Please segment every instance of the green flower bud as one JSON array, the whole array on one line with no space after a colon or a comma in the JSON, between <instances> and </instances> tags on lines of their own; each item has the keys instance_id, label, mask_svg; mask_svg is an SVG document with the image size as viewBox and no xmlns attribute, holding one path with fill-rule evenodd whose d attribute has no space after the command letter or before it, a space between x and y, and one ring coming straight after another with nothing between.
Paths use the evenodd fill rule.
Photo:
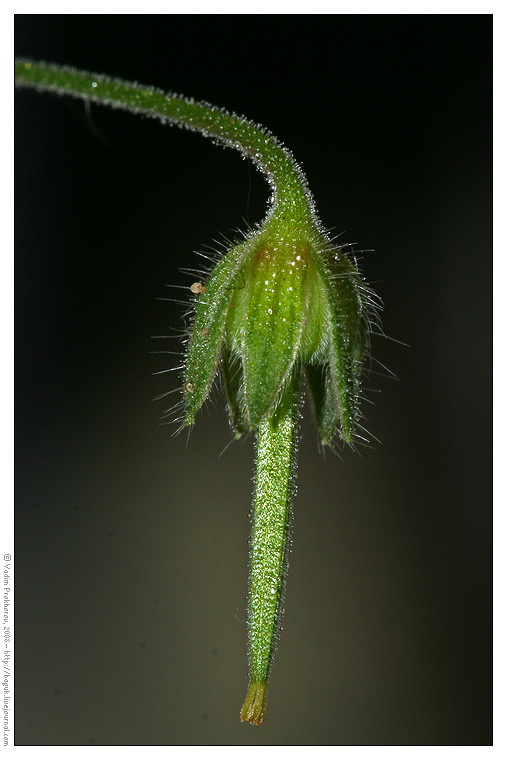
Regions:
<instances>
[{"instance_id":1,"label":"green flower bud","mask_svg":"<svg viewBox=\"0 0 507 760\"><path fill-rule=\"evenodd\" d=\"M230 250L213 270L196 305L194 325L187 356L185 379L186 412L185 424L192 424L198 410L207 397L217 372L221 369L225 383L231 422L238 437L247 429L256 429L261 421L274 409L290 378L295 366L306 366L307 382L317 423L323 443L329 444L337 431L346 442L351 442L357 409L358 385L368 334L368 294L355 265L317 229L303 235L297 232L290 235L282 228L275 234L271 223L269 231L265 228Z\"/></svg>"}]
</instances>

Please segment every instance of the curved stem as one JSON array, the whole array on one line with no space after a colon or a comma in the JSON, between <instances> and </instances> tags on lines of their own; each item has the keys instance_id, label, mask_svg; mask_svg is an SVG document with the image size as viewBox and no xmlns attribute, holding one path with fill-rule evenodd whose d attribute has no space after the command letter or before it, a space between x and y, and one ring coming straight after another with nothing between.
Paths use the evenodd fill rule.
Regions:
<instances>
[{"instance_id":1,"label":"curved stem","mask_svg":"<svg viewBox=\"0 0 507 760\"><path fill-rule=\"evenodd\" d=\"M103 75L80 71L75 68L18 58L15 62L15 79L17 87L31 87L38 90L57 93L159 119L164 123L174 123L213 139L248 156L266 176L273 190L272 206L269 218L276 216L278 224L283 221L287 225L297 223L318 224L312 196L309 190L305 176L288 149L279 142L269 131L243 117L203 102L172 93Z\"/></svg>"},{"instance_id":2,"label":"curved stem","mask_svg":"<svg viewBox=\"0 0 507 760\"><path fill-rule=\"evenodd\" d=\"M250 682L247 695L241 713L241 720L260 725L263 721L266 708L266 687L273 656L281 613L289 540L289 529L297 440L297 424L300 371L298 368L273 412L259 424L257 436L257 458L254 521L251 543L250 591L249 602L249 650Z\"/></svg>"}]
</instances>

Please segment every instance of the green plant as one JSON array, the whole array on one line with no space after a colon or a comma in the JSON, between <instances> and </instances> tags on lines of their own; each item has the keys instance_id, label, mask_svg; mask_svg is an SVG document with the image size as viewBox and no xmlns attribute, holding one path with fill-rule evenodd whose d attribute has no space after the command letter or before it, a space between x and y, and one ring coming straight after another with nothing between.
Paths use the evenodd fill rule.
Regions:
<instances>
[{"instance_id":1,"label":"green plant","mask_svg":"<svg viewBox=\"0 0 507 760\"><path fill-rule=\"evenodd\" d=\"M329 238L320 222L305 177L288 150L265 129L243 118L212 106L155 89L55 65L27 60L16 60L16 84L123 109L187 127L243 153L265 174L273 192L266 218L228 250L210 271L191 286L195 308L193 326L189 333L181 388L183 409L182 426L193 426L197 413L205 401L218 372L224 377L231 423L237 438L247 431L255 430L257 454L249 602L249 648L250 682L240 718L260 726L265 716L267 683L279 623L287 557L290 514L293 493L301 376L304 372L322 442L329 446L337 438L353 446L359 422L360 378L369 342L370 318L376 307L374 293L366 286L354 262Z\"/></svg>"}]
</instances>

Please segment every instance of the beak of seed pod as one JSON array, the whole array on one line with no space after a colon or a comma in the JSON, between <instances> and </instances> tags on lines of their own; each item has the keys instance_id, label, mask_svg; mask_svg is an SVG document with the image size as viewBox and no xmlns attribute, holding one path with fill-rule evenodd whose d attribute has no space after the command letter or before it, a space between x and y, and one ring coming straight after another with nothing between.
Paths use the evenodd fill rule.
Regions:
<instances>
[{"instance_id":1,"label":"beak of seed pod","mask_svg":"<svg viewBox=\"0 0 507 760\"><path fill-rule=\"evenodd\" d=\"M313 237L281 237L275 242L260 233L232 248L215 267L205 285L194 283L190 289L198 297L193 328L186 361L184 387L186 406L185 424L192 424L198 410L205 400L220 367L225 382L231 422L237 438L247 429L256 429L260 422L275 406L293 372L305 367L307 383L322 441L327 445L338 431L345 442L351 442L357 403L358 385L367 335L367 302L360 277L354 264L319 232Z\"/></svg>"}]
</instances>

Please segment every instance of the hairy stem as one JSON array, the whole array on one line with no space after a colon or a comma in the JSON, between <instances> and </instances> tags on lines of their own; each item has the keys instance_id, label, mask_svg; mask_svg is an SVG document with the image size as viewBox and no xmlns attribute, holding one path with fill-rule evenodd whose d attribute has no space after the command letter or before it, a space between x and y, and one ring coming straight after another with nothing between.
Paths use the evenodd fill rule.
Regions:
<instances>
[{"instance_id":1,"label":"hairy stem","mask_svg":"<svg viewBox=\"0 0 507 760\"><path fill-rule=\"evenodd\" d=\"M306 178L289 151L268 131L243 117L203 102L196 101L177 94L99 74L90 73L70 67L18 58L15 62L15 79L17 87L31 87L41 91L53 92L159 119L164 123L171 123L183 126L235 149L248 156L266 176L273 190L272 208L268 218L276 216L278 225L282 221L303 224L318 225L312 197L307 185Z\"/></svg>"},{"instance_id":2,"label":"hairy stem","mask_svg":"<svg viewBox=\"0 0 507 760\"><path fill-rule=\"evenodd\" d=\"M251 552L249 611L249 650L250 682L248 692L241 713L241 719L259 725L263 722L266 706L266 685L272 661L281 611L288 551L290 514L293 491L293 477L296 457L298 404L300 372L298 368L273 412L260 423L257 434L257 455L256 486Z\"/></svg>"}]
</instances>

